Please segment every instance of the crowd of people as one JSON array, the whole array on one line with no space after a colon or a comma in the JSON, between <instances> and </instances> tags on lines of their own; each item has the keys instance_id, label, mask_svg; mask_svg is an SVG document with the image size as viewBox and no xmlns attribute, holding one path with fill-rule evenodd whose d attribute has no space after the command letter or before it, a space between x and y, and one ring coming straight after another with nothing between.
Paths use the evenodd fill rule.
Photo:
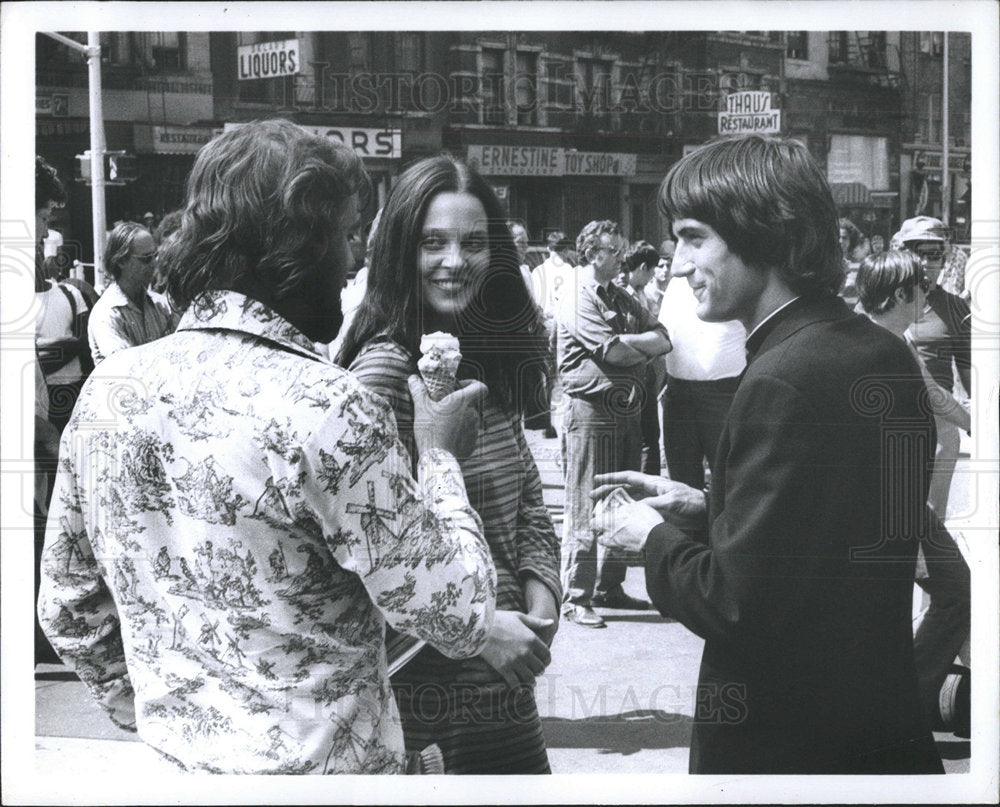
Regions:
<instances>
[{"instance_id":1,"label":"crowd of people","mask_svg":"<svg viewBox=\"0 0 1000 807\"><path fill-rule=\"evenodd\" d=\"M371 184L355 152L282 120L224 132L200 151L189 179L185 207L155 228L122 221L107 236L108 285L100 297L46 275L42 244L49 215L67 199L56 173L39 157L36 170L39 407L36 413L36 661L51 650L74 669L113 720L185 770L243 773L397 773L433 770L470 774L551 772L534 692L557 630L608 627L598 609L649 609L622 588L628 563L642 563L651 604L705 639L697 708L731 685L739 690L739 720L694 720L692 773L941 773L931 729L941 727L937 696L969 634L969 572L944 524L960 429L969 432L970 307L945 226L928 216L905 221L887 250L861 255L818 167L801 144L772 137L721 138L686 156L666 174L657 200L674 236L655 247L608 220L591 220L573 240L553 227L541 265L527 266L528 231L506 215L492 187L468 164L446 155L423 159L401 173L362 241ZM565 496L562 535L555 531L525 429L553 438L557 389ZM457 345L457 371L444 388L425 368L428 334ZM911 615L914 579L929 592L930 606L914 638ZM905 423L907 452L893 453L886 425ZM393 655L401 636L417 640L404 660ZM613 516L594 516L615 495Z\"/></svg>"}]
</instances>

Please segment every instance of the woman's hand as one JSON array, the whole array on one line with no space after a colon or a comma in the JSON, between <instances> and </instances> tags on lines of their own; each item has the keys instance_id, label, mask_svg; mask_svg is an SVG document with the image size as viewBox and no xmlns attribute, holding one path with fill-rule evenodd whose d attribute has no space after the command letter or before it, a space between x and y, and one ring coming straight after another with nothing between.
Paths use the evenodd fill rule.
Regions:
<instances>
[{"instance_id":1,"label":"woman's hand","mask_svg":"<svg viewBox=\"0 0 1000 807\"><path fill-rule=\"evenodd\" d=\"M436 402L431 399L419 374L413 374L407 380L414 407L413 433L418 453L422 455L435 448L440 448L450 453L457 459L462 459L470 454L481 431L481 405L487 394L487 387L479 381L459 380L459 389Z\"/></svg>"},{"instance_id":2,"label":"woman's hand","mask_svg":"<svg viewBox=\"0 0 1000 807\"><path fill-rule=\"evenodd\" d=\"M549 649L536 632L551 627L553 620L540 618L514 611L498 610L486 645L479 657L492 667L509 688L513 689L522 684L532 684L537 676L542 674L551 660ZM498 681L496 676L486 676L483 671L467 670L458 677L458 681L465 683L486 683Z\"/></svg>"}]
</instances>

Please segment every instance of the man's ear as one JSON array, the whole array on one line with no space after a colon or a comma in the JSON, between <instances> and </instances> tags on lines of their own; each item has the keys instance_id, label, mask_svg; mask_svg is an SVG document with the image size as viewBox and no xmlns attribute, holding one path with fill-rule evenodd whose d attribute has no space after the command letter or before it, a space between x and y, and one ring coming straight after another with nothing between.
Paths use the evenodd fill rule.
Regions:
<instances>
[{"instance_id":1,"label":"man's ear","mask_svg":"<svg viewBox=\"0 0 1000 807\"><path fill-rule=\"evenodd\" d=\"M893 296L896 303L901 304L907 304L912 302L914 298L912 293L907 293L907 289L903 287L897 287L893 293Z\"/></svg>"}]
</instances>

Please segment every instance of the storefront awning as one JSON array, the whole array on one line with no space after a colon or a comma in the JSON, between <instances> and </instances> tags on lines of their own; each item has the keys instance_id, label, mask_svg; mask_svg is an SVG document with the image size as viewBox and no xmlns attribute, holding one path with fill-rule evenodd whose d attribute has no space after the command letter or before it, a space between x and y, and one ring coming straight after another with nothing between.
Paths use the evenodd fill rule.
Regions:
<instances>
[{"instance_id":1,"label":"storefront awning","mask_svg":"<svg viewBox=\"0 0 1000 807\"><path fill-rule=\"evenodd\" d=\"M864 184L860 182L851 182L849 183L831 183L831 189L835 203L839 206L846 207L852 207L867 206L871 204L871 196L868 187Z\"/></svg>"}]
</instances>

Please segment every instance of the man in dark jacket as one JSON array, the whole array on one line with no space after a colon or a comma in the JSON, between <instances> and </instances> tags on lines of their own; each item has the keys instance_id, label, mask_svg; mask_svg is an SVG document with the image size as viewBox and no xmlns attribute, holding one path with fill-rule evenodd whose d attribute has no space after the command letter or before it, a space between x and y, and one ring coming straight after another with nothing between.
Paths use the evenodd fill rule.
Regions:
<instances>
[{"instance_id":1,"label":"man in dark jacket","mask_svg":"<svg viewBox=\"0 0 1000 807\"><path fill-rule=\"evenodd\" d=\"M668 173L660 192L660 203L679 241L672 271L689 282L698 301L698 316L707 321L740 320L747 330L748 365L735 396L719 446L709 495L671 480L634 474L598 476L595 499L622 483L641 501L623 505L599 530L604 545L646 550L646 585L655 605L705 639L690 756L692 773L940 773L943 769L918 707L911 634L912 577L919 536L928 526L924 507L935 427L922 402L920 372L904 343L850 311L835 294L843 279L836 210L826 181L804 147L797 142L755 137L713 143L687 156Z\"/></svg>"}]
</instances>

